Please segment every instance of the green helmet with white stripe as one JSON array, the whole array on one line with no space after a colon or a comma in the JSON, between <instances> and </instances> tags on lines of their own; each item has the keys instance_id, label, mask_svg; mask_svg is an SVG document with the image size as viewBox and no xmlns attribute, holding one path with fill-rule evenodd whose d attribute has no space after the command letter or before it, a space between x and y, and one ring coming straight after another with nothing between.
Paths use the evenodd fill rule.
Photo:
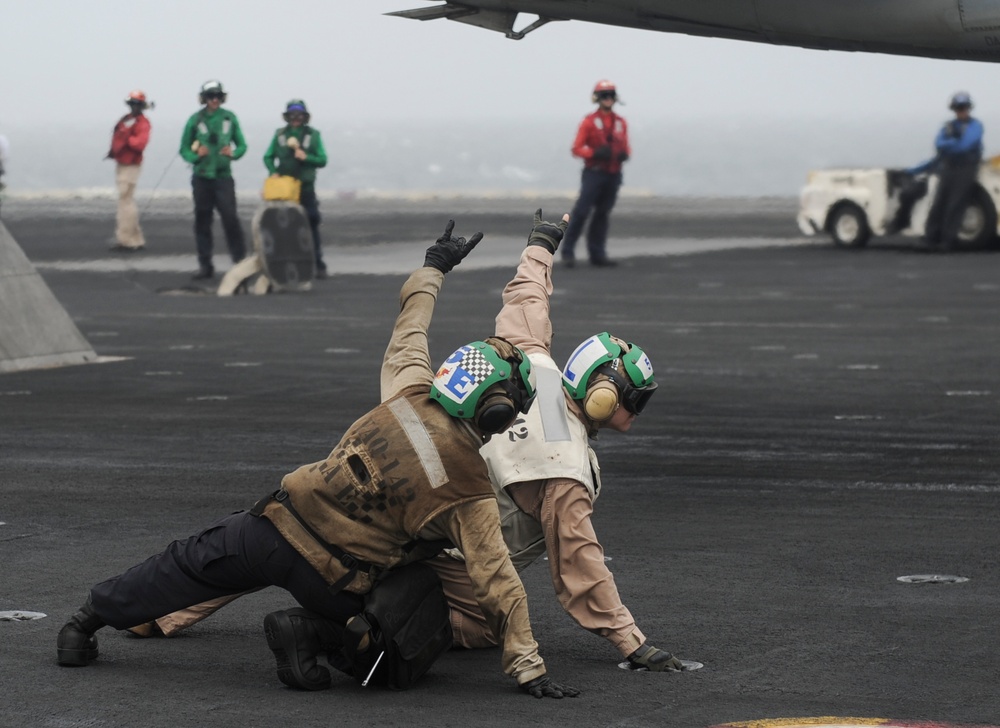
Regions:
<instances>
[{"instance_id":1,"label":"green helmet with white stripe","mask_svg":"<svg viewBox=\"0 0 1000 728\"><path fill-rule=\"evenodd\" d=\"M581 401L585 414L594 421L601 422L610 418L621 404L629 412L636 415L642 412L657 387L649 357L640 347L603 332L587 339L579 345L567 361L563 371L563 385L573 400Z\"/></svg>"}]
</instances>

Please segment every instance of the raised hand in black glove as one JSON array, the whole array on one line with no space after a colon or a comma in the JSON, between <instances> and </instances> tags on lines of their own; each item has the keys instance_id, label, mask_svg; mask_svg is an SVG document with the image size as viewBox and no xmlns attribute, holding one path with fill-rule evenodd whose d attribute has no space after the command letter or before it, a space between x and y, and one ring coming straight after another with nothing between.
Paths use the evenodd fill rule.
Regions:
<instances>
[{"instance_id":1,"label":"raised hand in black glove","mask_svg":"<svg viewBox=\"0 0 1000 728\"><path fill-rule=\"evenodd\" d=\"M538 208L535 213L531 232L528 239L527 246L540 246L554 254L558 248L569 222L568 215L564 215L562 220L557 224L550 223L542 220L542 209Z\"/></svg>"},{"instance_id":2,"label":"raised hand in black glove","mask_svg":"<svg viewBox=\"0 0 1000 728\"><path fill-rule=\"evenodd\" d=\"M446 274L462 261L476 246L484 236L481 232L475 233L468 241L463 237L452 237L452 232L455 224L454 220L449 220L443 235L430 247L426 250L424 266L434 268Z\"/></svg>"},{"instance_id":3,"label":"raised hand in black glove","mask_svg":"<svg viewBox=\"0 0 1000 728\"><path fill-rule=\"evenodd\" d=\"M592 159L597 160L607 160L611 158L612 154L611 147L607 145L602 145L593 150Z\"/></svg>"},{"instance_id":4,"label":"raised hand in black glove","mask_svg":"<svg viewBox=\"0 0 1000 728\"><path fill-rule=\"evenodd\" d=\"M580 691L574 688L556 683L547 676L544 675L518 686L523 690L532 696L540 699L544 697L559 699L566 697L576 697L580 695Z\"/></svg>"}]
</instances>

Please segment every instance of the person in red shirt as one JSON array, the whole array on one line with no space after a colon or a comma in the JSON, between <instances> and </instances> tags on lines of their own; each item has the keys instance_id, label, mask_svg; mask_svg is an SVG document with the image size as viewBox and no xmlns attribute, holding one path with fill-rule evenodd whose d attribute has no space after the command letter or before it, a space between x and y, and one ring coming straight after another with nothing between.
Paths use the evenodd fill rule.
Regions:
<instances>
[{"instance_id":1,"label":"person in red shirt","mask_svg":"<svg viewBox=\"0 0 1000 728\"><path fill-rule=\"evenodd\" d=\"M134 195L141 169L143 152L149 141L151 126L143 112L150 106L142 90L132 90L124 101L129 107L129 113L122 117L114 127L111 145L107 157L116 161L116 184L119 196L116 231L116 244L110 249L123 252L134 252L144 248L145 242L139 223L139 212Z\"/></svg>"},{"instance_id":2,"label":"person in red shirt","mask_svg":"<svg viewBox=\"0 0 1000 728\"><path fill-rule=\"evenodd\" d=\"M568 268L575 264L574 246L589 218L590 222L587 234L587 247L591 265L599 266L613 266L617 264L607 256L606 245L610 213L615 203L622 180L621 166L631 155L626 120L612 111L617 99L616 86L608 80L600 80L594 88L592 100L599 105L597 110L583 119L572 147L572 154L584 160L580 194L570 215L570 224L562 243L562 261Z\"/></svg>"}]
</instances>

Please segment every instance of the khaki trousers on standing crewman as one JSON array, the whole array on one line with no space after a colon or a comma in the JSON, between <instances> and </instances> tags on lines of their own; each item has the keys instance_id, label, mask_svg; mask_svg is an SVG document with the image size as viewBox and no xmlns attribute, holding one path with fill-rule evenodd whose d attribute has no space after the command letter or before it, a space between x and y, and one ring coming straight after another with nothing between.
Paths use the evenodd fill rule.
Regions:
<instances>
[{"instance_id":1,"label":"khaki trousers on standing crewman","mask_svg":"<svg viewBox=\"0 0 1000 728\"><path fill-rule=\"evenodd\" d=\"M116 183L119 195L117 214L116 240L120 245L131 248L142 248L145 244L144 237L139 224L139 210L134 198L135 191L141 170L141 165L129 165L117 164L116 173Z\"/></svg>"}]
</instances>

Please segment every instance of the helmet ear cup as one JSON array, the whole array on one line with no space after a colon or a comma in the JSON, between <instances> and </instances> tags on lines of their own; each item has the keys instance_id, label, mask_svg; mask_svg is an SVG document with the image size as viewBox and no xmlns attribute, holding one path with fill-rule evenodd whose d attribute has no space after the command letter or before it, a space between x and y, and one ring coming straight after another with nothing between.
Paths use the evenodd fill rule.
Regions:
<instances>
[{"instance_id":1,"label":"helmet ear cup","mask_svg":"<svg viewBox=\"0 0 1000 728\"><path fill-rule=\"evenodd\" d=\"M513 423L518 411L511 398L503 392L496 392L485 396L478 406L474 420L475 424L481 431L491 434L499 433Z\"/></svg>"},{"instance_id":2,"label":"helmet ear cup","mask_svg":"<svg viewBox=\"0 0 1000 728\"><path fill-rule=\"evenodd\" d=\"M611 418L619 407L620 399L617 387L608 380L601 380L591 385L588 389L583 401L583 409L588 418L596 422L603 422Z\"/></svg>"}]
</instances>

